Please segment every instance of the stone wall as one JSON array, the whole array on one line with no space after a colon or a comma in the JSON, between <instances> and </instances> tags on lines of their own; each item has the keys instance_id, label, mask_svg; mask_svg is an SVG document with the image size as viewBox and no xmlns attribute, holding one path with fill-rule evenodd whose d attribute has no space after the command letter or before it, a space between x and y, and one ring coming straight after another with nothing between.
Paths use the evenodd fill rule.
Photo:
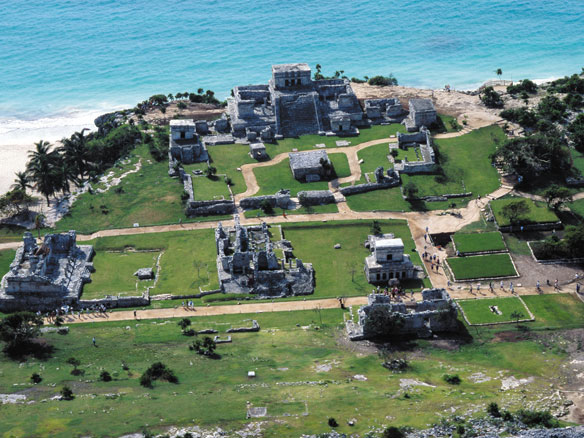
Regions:
<instances>
[{"instance_id":1,"label":"stone wall","mask_svg":"<svg viewBox=\"0 0 584 438\"><path fill-rule=\"evenodd\" d=\"M116 308L135 307L146 306L150 305L150 299L147 293L140 296L106 296L100 299L86 300L79 300L78 304L82 307L90 307L96 305L104 305L109 308Z\"/></svg>"},{"instance_id":2,"label":"stone wall","mask_svg":"<svg viewBox=\"0 0 584 438\"><path fill-rule=\"evenodd\" d=\"M188 201L186 211L187 216L197 216L220 215L233 214L235 211L235 203L231 200L210 200L206 201Z\"/></svg>"},{"instance_id":3,"label":"stone wall","mask_svg":"<svg viewBox=\"0 0 584 438\"><path fill-rule=\"evenodd\" d=\"M383 189L387 189L393 187L399 186L400 182L398 178L398 180L392 180L388 182L380 183L367 183L343 187L339 189L340 193L344 196L348 196L356 194L363 193L371 191Z\"/></svg>"},{"instance_id":4,"label":"stone wall","mask_svg":"<svg viewBox=\"0 0 584 438\"><path fill-rule=\"evenodd\" d=\"M304 206L308 206L321 205L335 203L335 198L333 193L329 190L315 190L311 191L302 191L298 192L298 196L300 203Z\"/></svg>"},{"instance_id":5,"label":"stone wall","mask_svg":"<svg viewBox=\"0 0 584 438\"><path fill-rule=\"evenodd\" d=\"M245 198L241 199L239 204L241 208L246 209L259 209L264 201L268 201L272 207L288 208L290 201L290 190L282 190L277 193L273 195L260 196Z\"/></svg>"}]
</instances>

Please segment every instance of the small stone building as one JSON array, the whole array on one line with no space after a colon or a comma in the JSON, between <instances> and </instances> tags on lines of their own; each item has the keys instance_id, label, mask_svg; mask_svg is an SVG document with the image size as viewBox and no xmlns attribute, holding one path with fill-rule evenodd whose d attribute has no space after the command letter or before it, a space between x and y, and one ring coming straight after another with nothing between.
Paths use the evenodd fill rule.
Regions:
<instances>
[{"instance_id":1,"label":"small stone building","mask_svg":"<svg viewBox=\"0 0 584 438\"><path fill-rule=\"evenodd\" d=\"M401 322L395 328L396 332L391 337L404 336L431 337L433 333L455 331L459 326L457 318L458 314L457 306L445 289L423 289L422 294L422 300L410 303L391 301L389 296L381 294L369 294L368 299L368 304L359 308L357 325L350 320L346 324L347 331L350 339L354 341L376 337L375 328L369 316L374 308L379 307Z\"/></svg>"},{"instance_id":2,"label":"small stone building","mask_svg":"<svg viewBox=\"0 0 584 438\"><path fill-rule=\"evenodd\" d=\"M312 182L321 180L321 179L330 177L333 171L332 164L325 150L316 150L315 151L291 153L289 153L290 167L293 174L294 178L300 181Z\"/></svg>"},{"instance_id":3,"label":"small stone building","mask_svg":"<svg viewBox=\"0 0 584 438\"><path fill-rule=\"evenodd\" d=\"M431 99L409 99L409 113L407 117L403 122L408 132L418 131L423 126L429 127L435 123L437 118L437 113Z\"/></svg>"},{"instance_id":4,"label":"small stone building","mask_svg":"<svg viewBox=\"0 0 584 438\"><path fill-rule=\"evenodd\" d=\"M202 132L203 128L206 130L206 121L204 128L199 121L197 123L192 120L176 119L170 121L169 158L169 172L173 177L177 173L174 169L176 163L189 164L208 160L208 156L207 151L204 145L200 140L197 129Z\"/></svg>"},{"instance_id":5,"label":"small stone building","mask_svg":"<svg viewBox=\"0 0 584 438\"><path fill-rule=\"evenodd\" d=\"M89 245L76 245L76 231L60 234L47 234L41 244L37 244L36 240L30 232L25 233L23 238L24 244L17 251L9 271L2 279L0 286L0 311L32 310L52 310L65 304L70 305L77 303L80 297L84 284L90 281L90 274L94 269L91 261L94 254L93 247Z\"/></svg>"},{"instance_id":6,"label":"small stone building","mask_svg":"<svg viewBox=\"0 0 584 438\"><path fill-rule=\"evenodd\" d=\"M393 234L384 234L380 236L369 235L366 245L372 252L365 260L365 272L368 282L374 284L386 284L391 280L408 279L415 278L417 274L416 268L410 259L410 255L404 254L404 245L402 239L395 238Z\"/></svg>"},{"instance_id":7,"label":"small stone building","mask_svg":"<svg viewBox=\"0 0 584 438\"><path fill-rule=\"evenodd\" d=\"M250 155L255 159L259 161L262 160L267 159L268 157L264 143L251 143L250 146Z\"/></svg>"},{"instance_id":8,"label":"small stone building","mask_svg":"<svg viewBox=\"0 0 584 438\"><path fill-rule=\"evenodd\" d=\"M400 122L404 119L405 112L398 98L385 98L383 99L368 99L364 100L366 116L374 123L388 122L389 123Z\"/></svg>"},{"instance_id":9,"label":"small stone building","mask_svg":"<svg viewBox=\"0 0 584 438\"><path fill-rule=\"evenodd\" d=\"M413 161L406 159L400 163L395 163L394 168L396 172L407 174L426 173L433 173L436 169L436 158L434 149L432 143L430 132L426 127L422 127L419 132L411 133L397 133L398 145L399 148L405 150L411 147L416 148L417 160ZM393 146L391 143L389 149L390 154Z\"/></svg>"}]
</instances>

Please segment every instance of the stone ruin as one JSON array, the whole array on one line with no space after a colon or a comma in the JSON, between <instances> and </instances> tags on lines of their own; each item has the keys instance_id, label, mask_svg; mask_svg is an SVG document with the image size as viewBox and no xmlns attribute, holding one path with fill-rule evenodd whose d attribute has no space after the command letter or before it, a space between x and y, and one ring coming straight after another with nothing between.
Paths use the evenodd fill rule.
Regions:
<instances>
[{"instance_id":1,"label":"stone ruin","mask_svg":"<svg viewBox=\"0 0 584 438\"><path fill-rule=\"evenodd\" d=\"M228 100L228 111L231 121L232 132L235 137L243 137L250 141L254 141L259 137L263 142L286 137L295 137L305 134L336 135L359 135L357 127L363 124L363 112L355 95L347 79L334 79L312 80L310 67L304 63L272 65L272 77L268 84L239 86L232 90L233 97Z\"/></svg>"},{"instance_id":2,"label":"stone ruin","mask_svg":"<svg viewBox=\"0 0 584 438\"><path fill-rule=\"evenodd\" d=\"M6 311L29 310L33 311L42 310L52 310L63 305L75 305L79 300L84 284L90 282L90 273L94 271L92 260L94 253L92 245L76 245L76 231L60 234L47 234L41 244L37 244L36 240L30 232L25 233L23 238L24 243L17 251L9 271L2 279L0 286L0 311Z\"/></svg>"},{"instance_id":3,"label":"stone ruin","mask_svg":"<svg viewBox=\"0 0 584 438\"><path fill-rule=\"evenodd\" d=\"M398 98L387 98L383 99L366 99L364 102L366 115L372 124L393 123L401 123L403 120L406 114Z\"/></svg>"},{"instance_id":4,"label":"stone ruin","mask_svg":"<svg viewBox=\"0 0 584 438\"><path fill-rule=\"evenodd\" d=\"M178 176L177 165L184 164L190 164L209 160L206 146L200 141L199 134L208 133L207 121L198 121L178 119L170 121L169 156L169 176Z\"/></svg>"},{"instance_id":5,"label":"stone ruin","mask_svg":"<svg viewBox=\"0 0 584 438\"><path fill-rule=\"evenodd\" d=\"M402 121L408 132L414 132L425 126L429 127L435 123L437 119L437 113L431 99L409 99L409 115Z\"/></svg>"},{"instance_id":6,"label":"stone ruin","mask_svg":"<svg viewBox=\"0 0 584 438\"><path fill-rule=\"evenodd\" d=\"M375 338L368 316L373 308L380 306L393 316L399 316L402 322L401 327L397 328L394 336L402 336L431 337L434 332L448 332L455 331L458 327L458 315L457 306L445 289L423 289L422 294L422 301L405 303L403 302L391 301L389 296L382 294L369 294L368 299L368 304L359 308L358 313L358 323L356 324L351 321L347 321L346 326L349 338L354 341Z\"/></svg>"},{"instance_id":7,"label":"stone ruin","mask_svg":"<svg viewBox=\"0 0 584 438\"><path fill-rule=\"evenodd\" d=\"M332 175L333 167L326 151L322 150L314 150L316 151L300 152L295 152L289 153L289 161L291 170L294 178L300 181L310 182L319 181L328 178Z\"/></svg>"},{"instance_id":8,"label":"stone ruin","mask_svg":"<svg viewBox=\"0 0 584 438\"><path fill-rule=\"evenodd\" d=\"M404 253L404 244L401 238L397 238L392 234L383 234L381 235L369 235L364 247L371 249L371 254L365 258L365 274L368 282L374 284L386 284L398 280L418 278L418 272L421 272L421 268L413 265L409 255Z\"/></svg>"},{"instance_id":9,"label":"stone ruin","mask_svg":"<svg viewBox=\"0 0 584 438\"><path fill-rule=\"evenodd\" d=\"M266 224L245 227L240 225L238 216L236 215L234 228L224 228L220 222L215 230L215 235L217 254L217 268L220 287L223 293L246 293L269 297L281 297L313 294L315 285L314 270L311 264L304 264L299 258L293 259L291 243L284 239L274 242L270 241L270 233ZM280 258L275 251L281 252Z\"/></svg>"},{"instance_id":10,"label":"stone ruin","mask_svg":"<svg viewBox=\"0 0 584 438\"><path fill-rule=\"evenodd\" d=\"M422 126L419 132L413 133L397 133L398 144L398 148L406 150L409 147L417 147L416 153L418 159L415 161L408 161L407 158L400 163L395 163L394 170L400 173L408 174L425 173L433 173L436 169L436 161L435 152L433 148L430 132L425 126ZM390 152L392 147L390 143Z\"/></svg>"}]
</instances>

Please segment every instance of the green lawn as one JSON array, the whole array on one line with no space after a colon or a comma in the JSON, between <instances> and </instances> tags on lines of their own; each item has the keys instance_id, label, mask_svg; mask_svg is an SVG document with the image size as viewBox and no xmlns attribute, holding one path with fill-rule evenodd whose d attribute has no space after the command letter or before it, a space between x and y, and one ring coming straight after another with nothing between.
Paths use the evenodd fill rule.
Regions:
<instances>
[{"instance_id":1,"label":"green lawn","mask_svg":"<svg viewBox=\"0 0 584 438\"><path fill-rule=\"evenodd\" d=\"M536 318L536 323L531 323L541 328L573 328L582 327L584 319L584 303L573 295L569 294L554 294L552 295L530 295L522 297L525 302Z\"/></svg>"},{"instance_id":2,"label":"green lawn","mask_svg":"<svg viewBox=\"0 0 584 438\"><path fill-rule=\"evenodd\" d=\"M506 254L494 254L481 256L461 257L448 258L447 262L454 275L457 280L466 280L484 278L500 277L515 276L517 273L512 263L510 255Z\"/></svg>"},{"instance_id":3,"label":"green lawn","mask_svg":"<svg viewBox=\"0 0 584 438\"><path fill-rule=\"evenodd\" d=\"M571 211L575 214L579 216L581 220L584 219L584 199L580 199L575 201L568 204L567 204Z\"/></svg>"},{"instance_id":4,"label":"green lawn","mask_svg":"<svg viewBox=\"0 0 584 438\"><path fill-rule=\"evenodd\" d=\"M402 373L391 373L383 367L376 351L356 352L337 343L343 317L341 309L331 310L192 317L193 329L216 328L223 337L228 327L250 326L252 317L262 326L259 333L233 333L233 343L217 346L222 359L214 360L195 354L186 347L194 339L182 336L175 320L124 321L72 325L68 335L47 334L43 337L56 348L54 355L45 361L31 359L25 362L11 361L0 355L0 394L23 393L31 404L3 404L0 435L7 437L49 437L62 438L76 436L110 437L139 432L145 429L162 434L170 426L222 427L229 433L257 420L246 418L246 404L266 408L271 417L262 427L262 437L298 436L298 430L310 435L329 432L328 417L337 418L339 434L364 434L383 425L421 427L439 421L452 406L461 412L476 407L481 413L489 402L500 402L500 375L535 376L532 383L517 390L521 397L511 397L505 406L514 411L548 393L550 384L559 384L557 369L566 355L556 350L550 350L543 342L523 341L511 343L467 343L454 350L435 348L425 342L420 343L419 353L408 358L411 368ZM138 382L141 373L156 360L166 364L177 374L179 385L155 381L153 389L141 387ZM72 401L50 401L64 384L70 386L76 396ZM80 360L84 376L71 376L66 360L72 356ZM435 387L413 387L406 392L399 386L403 379L415 379ZM463 382L455 388L449 386L442 378L446 371L459 374ZM470 377L479 372L492 378L488 382L474 383ZM114 377L112 382L97 381L101 370L107 370ZM28 381L33 372L39 373L44 380L34 387ZM330 371L317 371L316 366L330 364ZM246 375L250 369L258 376L251 381ZM356 374L366 375L367 381L354 380ZM346 425L349 418L357 419L355 426ZM129 371L121 370L122 361L128 365ZM98 348L92 347L91 338L96 338Z\"/></svg>"},{"instance_id":5,"label":"green lawn","mask_svg":"<svg viewBox=\"0 0 584 438\"><path fill-rule=\"evenodd\" d=\"M556 222L560 220L555 213L547 207L546 203L537 202L527 198L510 197L510 198L491 200L490 206L499 227L503 227L511 225L510 221L507 217L503 216L502 211L505 206L519 200L525 200L529 207L529 212L518 219L517 224L524 224L543 223Z\"/></svg>"},{"instance_id":6,"label":"green lawn","mask_svg":"<svg viewBox=\"0 0 584 438\"><path fill-rule=\"evenodd\" d=\"M335 221L324 224L322 222L282 225L284 237L292 242L294 249L294 256L300 258L305 262L312 263L316 274L316 282L315 297L335 297L340 295L351 296L368 294L373 287L367 283L363 270L365 257L371 253L362 245L370 232L372 221ZM405 246L405 253L410 254L414 264L422 265L418 255L406 221L393 220L395 221L379 221L384 233L394 233L396 237L402 238ZM405 281L405 288L422 288L422 281ZM341 249L333 249L336 243L341 243ZM431 286L427 278L423 283L427 287Z\"/></svg>"},{"instance_id":7,"label":"green lawn","mask_svg":"<svg viewBox=\"0 0 584 438\"><path fill-rule=\"evenodd\" d=\"M349 163L346 154L342 153L332 153L328 154L329 158L333 165L337 178L341 178L350 176L351 174Z\"/></svg>"},{"instance_id":8,"label":"green lawn","mask_svg":"<svg viewBox=\"0 0 584 438\"><path fill-rule=\"evenodd\" d=\"M520 319L529 319L530 317L522 302L516 297L506 297L502 298L492 298L469 300L458 300L457 302L462 308L470 324L485 324L501 322L509 322L516 320L510 316L514 312L518 312L523 315ZM490 306L496 306L501 313L500 315L490 310Z\"/></svg>"},{"instance_id":9,"label":"green lawn","mask_svg":"<svg viewBox=\"0 0 584 438\"><path fill-rule=\"evenodd\" d=\"M418 197L429 196L437 196L445 194L456 194L466 192L465 187L460 179L446 179L445 181L441 175L429 175L423 174L413 175L401 174L402 182L404 186L412 182L419 190Z\"/></svg>"},{"instance_id":10,"label":"green lawn","mask_svg":"<svg viewBox=\"0 0 584 438\"><path fill-rule=\"evenodd\" d=\"M276 208L272 214L268 214L264 213L261 209L247 210L244 211L244 216L247 218L259 217L276 216L280 216L284 214L284 211L288 215L312 214L327 213L338 213L338 208L336 204L327 204L325 205L320 205L308 207L301 207L297 209L293 210L287 210Z\"/></svg>"},{"instance_id":11,"label":"green lawn","mask_svg":"<svg viewBox=\"0 0 584 438\"><path fill-rule=\"evenodd\" d=\"M118 269L123 272L112 274L116 277L109 287L109 291L113 294L127 292L128 286L136 279L130 275L139 267L153 266L152 258L156 253L131 253L131 257L125 259L121 256L109 255L101 253L108 250L119 251L129 247L136 250L159 250L164 252L160 260L159 280L157 286L151 291L151 295L162 294L190 294L199 293L199 286L205 290L217 289L218 285L216 266L216 249L213 229L108 237L99 238L90 242L96 250L96 271L94 280L96 284L87 285L91 294L101 290L100 284L106 287L108 273Z\"/></svg>"},{"instance_id":12,"label":"green lawn","mask_svg":"<svg viewBox=\"0 0 584 438\"><path fill-rule=\"evenodd\" d=\"M192 180L193 182L193 191L195 200L229 199L230 199L229 189L222 176L214 176L212 179L205 176L193 176Z\"/></svg>"},{"instance_id":13,"label":"green lawn","mask_svg":"<svg viewBox=\"0 0 584 438\"><path fill-rule=\"evenodd\" d=\"M295 179L292 174L289 163L289 159L286 159L281 162L272 166L263 167L259 167L253 170L260 189L254 196L268 195L272 195L281 189L290 189L291 196L296 196L298 191L309 190L328 190L328 181L322 181L308 183L302 182Z\"/></svg>"},{"instance_id":14,"label":"green lawn","mask_svg":"<svg viewBox=\"0 0 584 438\"><path fill-rule=\"evenodd\" d=\"M358 158L365 161L360 165L362 174L374 172L377 167L382 166L386 170L394 165L388 160L389 150L387 142L362 149L357 152ZM365 182L363 175L362 177L362 182Z\"/></svg>"},{"instance_id":15,"label":"green lawn","mask_svg":"<svg viewBox=\"0 0 584 438\"><path fill-rule=\"evenodd\" d=\"M10 264L13 262L16 251L14 250L4 250L0 251L0 281L4 275L9 271Z\"/></svg>"},{"instance_id":16,"label":"green lawn","mask_svg":"<svg viewBox=\"0 0 584 438\"><path fill-rule=\"evenodd\" d=\"M370 211L374 210L389 211L412 211L412 205L403 198L399 187L395 187L389 189L372 191L365 193L348 196L346 197L346 201L349 207L355 211Z\"/></svg>"},{"instance_id":17,"label":"green lawn","mask_svg":"<svg viewBox=\"0 0 584 438\"><path fill-rule=\"evenodd\" d=\"M91 299L102 298L106 295L141 295L147 286L151 286L154 282L153 280L145 281L140 281L133 275L138 269L143 268L155 268L156 260L159 254L159 251L146 252L124 251L116 252L98 251L93 259L95 270L91 275L91 283L86 284L83 289L83 299Z\"/></svg>"},{"instance_id":18,"label":"green lawn","mask_svg":"<svg viewBox=\"0 0 584 438\"><path fill-rule=\"evenodd\" d=\"M467 253L487 251L502 251L506 250L506 247L500 232L494 231L496 232L472 233L461 233L459 232L452 235L452 239L456 247L456 250L463 254Z\"/></svg>"},{"instance_id":19,"label":"green lawn","mask_svg":"<svg viewBox=\"0 0 584 438\"><path fill-rule=\"evenodd\" d=\"M456 120L456 118L451 116L442 114L438 114L439 118L440 118L445 129L446 130L442 132L457 132L461 129L454 129L451 124L452 121Z\"/></svg>"}]
</instances>

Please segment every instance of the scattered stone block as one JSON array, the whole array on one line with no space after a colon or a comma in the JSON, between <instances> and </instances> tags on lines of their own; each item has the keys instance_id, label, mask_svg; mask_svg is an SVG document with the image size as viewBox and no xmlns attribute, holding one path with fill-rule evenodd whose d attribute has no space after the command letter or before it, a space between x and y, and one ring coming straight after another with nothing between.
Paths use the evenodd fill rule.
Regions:
<instances>
[{"instance_id":1,"label":"scattered stone block","mask_svg":"<svg viewBox=\"0 0 584 438\"><path fill-rule=\"evenodd\" d=\"M253 378L257 376L256 375L255 371L248 371L247 375L248 375L249 378Z\"/></svg>"},{"instance_id":2,"label":"scattered stone block","mask_svg":"<svg viewBox=\"0 0 584 438\"><path fill-rule=\"evenodd\" d=\"M154 272L152 268L139 268L133 275L138 277L139 280L150 280L154 278Z\"/></svg>"},{"instance_id":3,"label":"scattered stone block","mask_svg":"<svg viewBox=\"0 0 584 438\"><path fill-rule=\"evenodd\" d=\"M342 244L338 243L334 245L334 249L341 249L341 245Z\"/></svg>"}]
</instances>

